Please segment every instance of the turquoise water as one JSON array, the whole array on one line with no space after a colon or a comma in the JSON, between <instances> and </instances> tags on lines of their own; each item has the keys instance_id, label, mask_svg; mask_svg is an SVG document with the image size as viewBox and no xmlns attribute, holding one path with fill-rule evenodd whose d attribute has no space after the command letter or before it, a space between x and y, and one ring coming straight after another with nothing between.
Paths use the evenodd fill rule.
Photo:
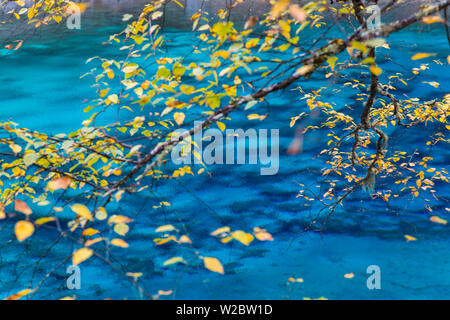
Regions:
<instances>
[{"instance_id":1,"label":"turquoise water","mask_svg":"<svg viewBox=\"0 0 450 320\"><path fill-rule=\"evenodd\" d=\"M166 299L300 299L304 297L336 299L389 299L450 298L450 269L448 247L449 227L429 223L430 214L420 201L394 200L388 204L381 200L368 201L369 195L358 191L337 210L324 233L302 232L314 216L318 207L306 207L296 196L299 190L298 182L314 186L321 167L321 162L312 160L322 149L323 138L319 133L306 136L303 153L295 156L286 156L286 150L295 134L295 128L289 128L290 118L305 110L306 106L295 91L286 90L272 96L254 112L261 114L269 113L267 120L257 124L257 128L280 128L280 169L276 176L259 176L259 165L209 166L211 176L205 175L157 184L152 195L127 197L115 213L124 213L135 220L126 238L131 247L113 251L111 258L117 268L132 272L142 272L141 283L147 291L155 294L159 290L174 290ZM79 77L94 67L84 61L93 56L120 58L117 47L102 44L110 34L121 29L120 16L105 17L105 12L98 11L79 32L57 29L49 33L42 32L13 55L0 48L0 120L11 119L23 126L56 134L77 128L85 118L86 101L97 97L92 79ZM90 259L81 265L81 290L68 290L65 285L67 264L57 265L73 251L72 243L62 242L55 245L35 271L34 264L59 235L50 230L40 229L31 243L6 245L12 236L13 222L2 219L0 226L0 298L16 292L32 283L36 285L51 269L56 268L34 298L58 298L75 295L82 299L125 298L134 299L140 297L127 279L97 259ZM394 73L418 65L408 58L418 52L434 52L445 63L449 48L442 30L434 26L420 27L414 26L389 38L391 49L389 53L400 66L378 56L381 69ZM226 274L222 276L203 269L193 250L175 245L156 246L152 240L157 236L154 228L167 223L186 230L201 255L218 257L224 265ZM428 100L448 92L450 68L431 63L424 77L399 88L403 93ZM208 233L224 225L249 231L255 226L267 229L274 237L274 242L253 242L248 248L240 244L223 245ZM426 154L432 151L422 148L427 138L422 127L390 132L390 143L410 152L420 147ZM193 41L191 34L183 30L167 29L168 55L184 56ZM449 186L437 186L442 198L432 203L433 214L448 218ZM340 95L324 94L324 100L333 101L341 110L346 105L357 106L355 92L345 89ZM370 264L381 267L381 290L368 290L366 269ZM228 126L245 129L256 125L243 113L236 113ZM448 169L449 150L439 146L433 152L435 164ZM325 82L318 77L313 77L308 83L302 84L303 91L333 85L333 81ZM174 256L182 256L190 265L164 268L163 262ZM173 206L156 210L151 207L161 201L170 201ZM304 278L304 283L287 284L289 277ZM414 235L419 241L406 243L404 234ZM421 81L437 81L442 85L436 89ZM355 273L354 279L346 279L343 274ZM364 76L355 74L359 79L364 80Z\"/></svg>"}]
</instances>

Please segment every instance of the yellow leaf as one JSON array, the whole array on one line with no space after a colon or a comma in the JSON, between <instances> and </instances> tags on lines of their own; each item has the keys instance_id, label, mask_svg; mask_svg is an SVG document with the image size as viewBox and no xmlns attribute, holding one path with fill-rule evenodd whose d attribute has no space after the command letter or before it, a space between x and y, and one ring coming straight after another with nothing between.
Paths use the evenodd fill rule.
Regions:
<instances>
[{"instance_id":1,"label":"yellow leaf","mask_svg":"<svg viewBox=\"0 0 450 320\"><path fill-rule=\"evenodd\" d=\"M112 215L108 220L108 224L114 224L125 223L129 223L133 221L133 220L125 216L121 215Z\"/></svg>"},{"instance_id":2,"label":"yellow leaf","mask_svg":"<svg viewBox=\"0 0 450 320\"><path fill-rule=\"evenodd\" d=\"M185 118L185 114L180 112L175 112L173 117L174 117L175 122L179 125L181 125L183 122Z\"/></svg>"},{"instance_id":3,"label":"yellow leaf","mask_svg":"<svg viewBox=\"0 0 450 320\"><path fill-rule=\"evenodd\" d=\"M251 120L261 120L261 121L265 119L268 116L266 115L250 114L249 116L248 114L248 119Z\"/></svg>"},{"instance_id":4,"label":"yellow leaf","mask_svg":"<svg viewBox=\"0 0 450 320\"><path fill-rule=\"evenodd\" d=\"M19 200L15 200L15 211L16 211L20 212L26 215L28 215L32 214L32 211L27 204L23 201Z\"/></svg>"},{"instance_id":5,"label":"yellow leaf","mask_svg":"<svg viewBox=\"0 0 450 320\"><path fill-rule=\"evenodd\" d=\"M224 270L222 265L218 259L213 257L203 257L205 268L209 269L208 270L222 274L224 274Z\"/></svg>"},{"instance_id":6,"label":"yellow leaf","mask_svg":"<svg viewBox=\"0 0 450 320\"><path fill-rule=\"evenodd\" d=\"M113 104L117 104L119 103L119 99L117 95L118 94L111 94L113 95L109 95L107 99L109 101L113 103Z\"/></svg>"},{"instance_id":7,"label":"yellow leaf","mask_svg":"<svg viewBox=\"0 0 450 320\"><path fill-rule=\"evenodd\" d=\"M271 234L267 232L263 229L260 229L256 227L255 226L254 231L255 237L260 241L273 241L273 238Z\"/></svg>"},{"instance_id":8,"label":"yellow leaf","mask_svg":"<svg viewBox=\"0 0 450 320\"><path fill-rule=\"evenodd\" d=\"M240 230L238 230L231 233L232 237L236 240L247 246L252 242L254 238L253 235L250 234Z\"/></svg>"},{"instance_id":9,"label":"yellow leaf","mask_svg":"<svg viewBox=\"0 0 450 320\"><path fill-rule=\"evenodd\" d=\"M157 232L168 232L176 230L176 228L172 225L168 224L170 225L164 225L159 227L154 231Z\"/></svg>"},{"instance_id":10,"label":"yellow leaf","mask_svg":"<svg viewBox=\"0 0 450 320\"><path fill-rule=\"evenodd\" d=\"M436 88L437 88L441 85L439 83L434 81L430 82L425 81L422 83L426 83Z\"/></svg>"},{"instance_id":11,"label":"yellow leaf","mask_svg":"<svg viewBox=\"0 0 450 320\"><path fill-rule=\"evenodd\" d=\"M447 223L447 221L437 216L432 216L431 218L430 216L430 221L432 222L441 224L446 225Z\"/></svg>"},{"instance_id":12,"label":"yellow leaf","mask_svg":"<svg viewBox=\"0 0 450 320\"><path fill-rule=\"evenodd\" d=\"M166 260L163 264L163 266L172 265L172 264L181 263L188 263L181 257L173 257L173 258Z\"/></svg>"},{"instance_id":13,"label":"yellow leaf","mask_svg":"<svg viewBox=\"0 0 450 320\"><path fill-rule=\"evenodd\" d=\"M95 217L96 219L101 220L105 220L107 217L107 213L105 209L106 208L100 207L96 212Z\"/></svg>"},{"instance_id":14,"label":"yellow leaf","mask_svg":"<svg viewBox=\"0 0 450 320\"><path fill-rule=\"evenodd\" d=\"M334 56L335 57L331 57L327 59L327 61L333 71L334 71L336 60L337 62L338 58Z\"/></svg>"},{"instance_id":15,"label":"yellow leaf","mask_svg":"<svg viewBox=\"0 0 450 320\"><path fill-rule=\"evenodd\" d=\"M86 246L84 247L88 247L94 244L104 240L104 238L102 237L98 237L100 238L91 239L86 241L84 245Z\"/></svg>"},{"instance_id":16,"label":"yellow leaf","mask_svg":"<svg viewBox=\"0 0 450 320\"><path fill-rule=\"evenodd\" d=\"M100 90L99 94L101 98L105 97L108 93L110 89L111 88L107 88L107 89Z\"/></svg>"},{"instance_id":17,"label":"yellow leaf","mask_svg":"<svg viewBox=\"0 0 450 320\"><path fill-rule=\"evenodd\" d=\"M109 79L113 79L114 77L114 71L110 69L107 70L107 75Z\"/></svg>"},{"instance_id":18,"label":"yellow leaf","mask_svg":"<svg viewBox=\"0 0 450 320\"><path fill-rule=\"evenodd\" d=\"M270 14L270 17L273 19L277 19L288 7L290 0L278 0L272 7Z\"/></svg>"},{"instance_id":19,"label":"yellow leaf","mask_svg":"<svg viewBox=\"0 0 450 320\"><path fill-rule=\"evenodd\" d=\"M430 16L424 17L422 18L422 22L425 24L442 23L444 23L445 22L442 17L438 15L433 15L435 16Z\"/></svg>"},{"instance_id":20,"label":"yellow leaf","mask_svg":"<svg viewBox=\"0 0 450 320\"><path fill-rule=\"evenodd\" d=\"M192 243L192 242L188 236L184 235L183 235L179 238L179 242L182 243L190 243L188 244Z\"/></svg>"},{"instance_id":21,"label":"yellow leaf","mask_svg":"<svg viewBox=\"0 0 450 320\"><path fill-rule=\"evenodd\" d=\"M227 126L223 123L218 121L219 122L216 122L217 125L222 132L225 131L226 127Z\"/></svg>"},{"instance_id":22,"label":"yellow leaf","mask_svg":"<svg viewBox=\"0 0 450 320\"><path fill-rule=\"evenodd\" d=\"M25 290L21 290L21 291L6 298L4 299L7 300L17 300L30 293L32 291L29 289L23 289Z\"/></svg>"},{"instance_id":23,"label":"yellow leaf","mask_svg":"<svg viewBox=\"0 0 450 320\"><path fill-rule=\"evenodd\" d=\"M173 290L169 290L165 291L163 290L159 290L158 293L158 295L162 295L164 296L169 295L173 293Z\"/></svg>"},{"instance_id":24,"label":"yellow leaf","mask_svg":"<svg viewBox=\"0 0 450 320\"><path fill-rule=\"evenodd\" d=\"M80 249L75 251L72 257L72 264L75 266L81 263L90 258L93 254L93 250L89 248L82 248Z\"/></svg>"},{"instance_id":25,"label":"yellow leaf","mask_svg":"<svg viewBox=\"0 0 450 320\"><path fill-rule=\"evenodd\" d=\"M171 237L163 238L164 239L158 238L154 239L154 242L158 245L162 245L171 241L173 241L178 242L176 238L173 236L169 236Z\"/></svg>"},{"instance_id":26,"label":"yellow leaf","mask_svg":"<svg viewBox=\"0 0 450 320\"><path fill-rule=\"evenodd\" d=\"M139 272L127 272L126 275L132 277L136 279L142 276L143 274Z\"/></svg>"},{"instance_id":27,"label":"yellow leaf","mask_svg":"<svg viewBox=\"0 0 450 320\"><path fill-rule=\"evenodd\" d=\"M411 60L417 60L426 58L431 56L435 56L437 54L431 53L418 53L411 57Z\"/></svg>"},{"instance_id":28,"label":"yellow leaf","mask_svg":"<svg viewBox=\"0 0 450 320\"><path fill-rule=\"evenodd\" d=\"M100 232L99 231L95 229L91 228L90 228L83 230L82 235L85 236L91 236L96 234Z\"/></svg>"},{"instance_id":29,"label":"yellow leaf","mask_svg":"<svg viewBox=\"0 0 450 320\"><path fill-rule=\"evenodd\" d=\"M131 73L137 70L139 66L136 64L130 64L128 65L121 70L125 73Z\"/></svg>"},{"instance_id":30,"label":"yellow leaf","mask_svg":"<svg viewBox=\"0 0 450 320\"><path fill-rule=\"evenodd\" d=\"M37 219L35 222L35 223L37 226L53 221L57 220L56 219L55 217L44 217Z\"/></svg>"},{"instance_id":31,"label":"yellow leaf","mask_svg":"<svg viewBox=\"0 0 450 320\"><path fill-rule=\"evenodd\" d=\"M34 231L34 226L31 222L23 220L22 221L18 221L15 226L15 234L19 242L23 241L32 235Z\"/></svg>"},{"instance_id":32,"label":"yellow leaf","mask_svg":"<svg viewBox=\"0 0 450 320\"><path fill-rule=\"evenodd\" d=\"M230 232L230 227L226 226L224 227L222 227L217 229L210 234L210 235L215 236L217 236L221 234Z\"/></svg>"},{"instance_id":33,"label":"yellow leaf","mask_svg":"<svg viewBox=\"0 0 450 320\"><path fill-rule=\"evenodd\" d=\"M223 238L221 240L222 243L227 243L233 239L233 237L231 236Z\"/></svg>"},{"instance_id":34,"label":"yellow leaf","mask_svg":"<svg viewBox=\"0 0 450 320\"><path fill-rule=\"evenodd\" d=\"M81 204L74 204L71 208L71 210L80 216L85 218L88 220L92 221L94 220L92 215L88 208L85 206Z\"/></svg>"},{"instance_id":35,"label":"yellow leaf","mask_svg":"<svg viewBox=\"0 0 450 320\"><path fill-rule=\"evenodd\" d=\"M345 274L344 277L348 279L352 279L354 277L354 273L352 271L351 273Z\"/></svg>"},{"instance_id":36,"label":"yellow leaf","mask_svg":"<svg viewBox=\"0 0 450 320\"><path fill-rule=\"evenodd\" d=\"M111 242L112 245L117 246L122 248L126 248L129 247L129 244L123 240L122 239L114 238L116 239L112 239Z\"/></svg>"},{"instance_id":37,"label":"yellow leaf","mask_svg":"<svg viewBox=\"0 0 450 320\"><path fill-rule=\"evenodd\" d=\"M1 220L6 218L6 214L4 210L4 206L0 204L0 220Z\"/></svg>"},{"instance_id":38,"label":"yellow leaf","mask_svg":"<svg viewBox=\"0 0 450 320\"><path fill-rule=\"evenodd\" d=\"M10 144L9 146L11 150L15 153L20 153L22 151L22 147L16 144Z\"/></svg>"},{"instance_id":39,"label":"yellow leaf","mask_svg":"<svg viewBox=\"0 0 450 320\"><path fill-rule=\"evenodd\" d=\"M407 242L411 241L415 241L418 239L414 237L409 235L404 235L404 236L407 241Z\"/></svg>"},{"instance_id":40,"label":"yellow leaf","mask_svg":"<svg viewBox=\"0 0 450 320\"><path fill-rule=\"evenodd\" d=\"M119 223L114 226L114 231L118 234L124 236L125 236L129 229L128 225L124 223Z\"/></svg>"}]
</instances>

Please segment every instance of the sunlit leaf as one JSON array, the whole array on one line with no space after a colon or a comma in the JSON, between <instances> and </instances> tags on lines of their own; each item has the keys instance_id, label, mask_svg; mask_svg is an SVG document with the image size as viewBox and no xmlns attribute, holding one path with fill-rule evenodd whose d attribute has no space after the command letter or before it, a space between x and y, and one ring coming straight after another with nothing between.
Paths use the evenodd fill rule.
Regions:
<instances>
[{"instance_id":1,"label":"sunlit leaf","mask_svg":"<svg viewBox=\"0 0 450 320\"><path fill-rule=\"evenodd\" d=\"M29 294L32 290L30 289L26 289L22 290L17 293L10 296L4 299L7 300L18 300L23 297Z\"/></svg>"},{"instance_id":2,"label":"sunlit leaf","mask_svg":"<svg viewBox=\"0 0 450 320\"><path fill-rule=\"evenodd\" d=\"M437 54L431 53L418 53L414 55L411 58L411 60L417 60L427 58L431 56L435 56Z\"/></svg>"},{"instance_id":3,"label":"sunlit leaf","mask_svg":"<svg viewBox=\"0 0 450 320\"><path fill-rule=\"evenodd\" d=\"M173 257L173 258L166 260L163 264L163 266L166 266L179 263L183 263L186 264L187 262L181 257Z\"/></svg>"},{"instance_id":4,"label":"sunlit leaf","mask_svg":"<svg viewBox=\"0 0 450 320\"><path fill-rule=\"evenodd\" d=\"M447 220L445 220L437 216L432 216L431 218L430 216L430 221L436 223L440 224L447 225Z\"/></svg>"},{"instance_id":5,"label":"sunlit leaf","mask_svg":"<svg viewBox=\"0 0 450 320\"><path fill-rule=\"evenodd\" d=\"M116 238L111 240L111 244L118 247L125 248L129 247L129 244L123 240L118 238Z\"/></svg>"},{"instance_id":6,"label":"sunlit leaf","mask_svg":"<svg viewBox=\"0 0 450 320\"><path fill-rule=\"evenodd\" d=\"M14 231L17 238L19 242L21 242L25 240L29 237L34 233L34 226L31 222L23 220L22 221L18 221L15 225Z\"/></svg>"},{"instance_id":7,"label":"sunlit leaf","mask_svg":"<svg viewBox=\"0 0 450 320\"><path fill-rule=\"evenodd\" d=\"M239 230L238 230L231 233L231 236L236 240L247 246L252 242L254 238L252 234Z\"/></svg>"},{"instance_id":8,"label":"sunlit leaf","mask_svg":"<svg viewBox=\"0 0 450 320\"><path fill-rule=\"evenodd\" d=\"M407 241L407 242L412 241L417 241L417 238L409 235L404 235L404 236Z\"/></svg>"},{"instance_id":9,"label":"sunlit leaf","mask_svg":"<svg viewBox=\"0 0 450 320\"><path fill-rule=\"evenodd\" d=\"M72 264L75 266L85 261L90 258L93 254L93 250L89 248L82 248L77 250L73 253L72 260Z\"/></svg>"},{"instance_id":10,"label":"sunlit leaf","mask_svg":"<svg viewBox=\"0 0 450 320\"><path fill-rule=\"evenodd\" d=\"M85 206L81 204L74 204L73 206L72 204L71 210L80 216L85 218L88 220L92 221L94 220L92 215L88 208Z\"/></svg>"},{"instance_id":11,"label":"sunlit leaf","mask_svg":"<svg viewBox=\"0 0 450 320\"><path fill-rule=\"evenodd\" d=\"M222 274L224 274L224 270L222 265L218 259L213 257L203 257L205 268L209 269L208 270Z\"/></svg>"},{"instance_id":12,"label":"sunlit leaf","mask_svg":"<svg viewBox=\"0 0 450 320\"><path fill-rule=\"evenodd\" d=\"M164 225L159 227L154 231L157 232L168 232L176 230L176 228L172 225L168 224L170 225Z\"/></svg>"}]
</instances>

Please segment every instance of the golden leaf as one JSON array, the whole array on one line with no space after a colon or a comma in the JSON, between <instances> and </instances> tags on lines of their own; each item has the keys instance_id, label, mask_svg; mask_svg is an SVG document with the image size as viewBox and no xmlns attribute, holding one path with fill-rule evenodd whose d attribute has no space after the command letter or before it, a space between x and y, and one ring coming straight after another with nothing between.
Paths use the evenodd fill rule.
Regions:
<instances>
[{"instance_id":1,"label":"golden leaf","mask_svg":"<svg viewBox=\"0 0 450 320\"><path fill-rule=\"evenodd\" d=\"M19 154L22 150L22 147L16 144L10 144L9 146L12 151L17 154L18 152Z\"/></svg>"},{"instance_id":2,"label":"golden leaf","mask_svg":"<svg viewBox=\"0 0 450 320\"><path fill-rule=\"evenodd\" d=\"M279 0L273 5L270 13L270 17L273 19L277 19L287 8L289 4L290 0Z\"/></svg>"},{"instance_id":3,"label":"golden leaf","mask_svg":"<svg viewBox=\"0 0 450 320\"><path fill-rule=\"evenodd\" d=\"M104 240L104 238L102 237L98 237L100 238L91 239L86 241L84 245L87 247L88 247L94 244Z\"/></svg>"},{"instance_id":4,"label":"golden leaf","mask_svg":"<svg viewBox=\"0 0 450 320\"><path fill-rule=\"evenodd\" d=\"M175 112L173 117L174 117L175 122L179 125L181 125L183 122L185 118L185 114L181 112Z\"/></svg>"},{"instance_id":5,"label":"golden leaf","mask_svg":"<svg viewBox=\"0 0 450 320\"><path fill-rule=\"evenodd\" d=\"M157 232L168 232L172 231L177 230L174 226L169 224L170 225L164 225L159 227L154 231Z\"/></svg>"},{"instance_id":6,"label":"golden leaf","mask_svg":"<svg viewBox=\"0 0 450 320\"><path fill-rule=\"evenodd\" d=\"M407 241L407 242L411 241L415 241L418 239L414 237L409 235L404 235L404 236Z\"/></svg>"},{"instance_id":7,"label":"golden leaf","mask_svg":"<svg viewBox=\"0 0 450 320\"><path fill-rule=\"evenodd\" d=\"M351 273L345 274L344 277L348 279L352 279L354 277L354 273L352 271Z\"/></svg>"},{"instance_id":8,"label":"golden leaf","mask_svg":"<svg viewBox=\"0 0 450 320\"><path fill-rule=\"evenodd\" d=\"M205 268L209 269L208 270L222 274L224 274L224 270L222 265L218 259L213 257L203 257Z\"/></svg>"},{"instance_id":9,"label":"golden leaf","mask_svg":"<svg viewBox=\"0 0 450 320\"><path fill-rule=\"evenodd\" d=\"M124 236L125 236L129 229L128 225L124 223L119 223L114 226L114 231L118 234Z\"/></svg>"},{"instance_id":10,"label":"golden leaf","mask_svg":"<svg viewBox=\"0 0 450 320\"><path fill-rule=\"evenodd\" d=\"M35 223L37 226L53 221L57 220L56 219L55 217L44 217L37 219L35 222Z\"/></svg>"},{"instance_id":11,"label":"golden leaf","mask_svg":"<svg viewBox=\"0 0 450 320\"><path fill-rule=\"evenodd\" d=\"M123 240L121 239L116 238L111 240L111 244L118 247L125 248L129 247L129 244Z\"/></svg>"},{"instance_id":12,"label":"golden leaf","mask_svg":"<svg viewBox=\"0 0 450 320\"><path fill-rule=\"evenodd\" d=\"M173 257L173 258L166 260L163 264L163 266L172 265L172 264L181 263L186 263L184 264L188 263L181 257Z\"/></svg>"},{"instance_id":13,"label":"golden leaf","mask_svg":"<svg viewBox=\"0 0 450 320\"><path fill-rule=\"evenodd\" d=\"M252 242L254 238L253 235L250 234L240 230L238 230L231 233L232 237L236 240L247 246Z\"/></svg>"},{"instance_id":14,"label":"golden leaf","mask_svg":"<svg viewBox=\"0 0 450 320\"><path fill-rule=\"evenodd\" d=\"M435 56L437 54L431 53L418 53L411 57L411 60L417 60L426 58L431 56Z\"/></svg>"},{"instance_id":15,"label":"golden leaf","mask_svg":"<svg viewBox=\"0 0 450 320\"><path fill-rule=\"evenodd\" d=\"M182 243L187 243L191 244L192 242L188 236L184 235L183 235L179 238L179 242Z\"/></svg>"},{"instance_id":16,"label":"golden leaf","mask_svg":"<svg viewBox=\"0 0 450 320\"><path fill-rule=\"evenodd\" d=\"M99 220L105 220L107 217L107 213L105 209L106 208L101 207L96 211L95 216L95 218Z\"/></svg>"},{"instance_id":17,"label":"golden leaf","mask_svg":"<svg viewBox=\"0 0 450 320\"><path fill-rule=\"evenodd\" d=\"M442 17L438 15L433 15L435 16L427 16L422 18L422 22L426 24L440 23L444 23L445 22Z\"/></svg>"},{"instance_id":18,"label":"golden leaf","mask_svg":"<svg viewBox=\"0 0 450 320\"><path fill-rule=\"evenodd\" d=\"M21 291L6 298L4 299L7 300L17 300L30 293L32 291L29 289L23 289L25 290L21 290Z\"/></svg>"},{"instance_id":19,"label":"golden leaf","mask_svg":"<svg viewBox=\"0 0 450 320\"><path fill-rule=\"evenodd\" d=\"M85 218L88 220L92 221L94 220L92 215L88 208L85 206L81 204L74 204L71 208L71 210L80 216Z\"/></svg>"},{"instance_id":20,"label":"golden leaf","mask_svg":"<svg viewBox=\"0 0 450 320\"><path fill-rule=\"evenodd\" d=\"M80 249L75 251L72 257L72 264L75 266L81 263L90 258L93 254L93 250L89 248L82 248Z\"/></svg>"},{"instance_id":21,"label":"golden leaf","mask_svg":"<svg viewBox=\"0 0 450 320\"><path fill-rule=\"evenodd\" d=\"M108 223L109 224L114 224L125 223L129 223L133 221L133 220L125 216L121 215L113 215L109 218Z\"/></svg>"},{"instance_id":22,"label":"golden leaf","mask_svg":"<svg viewBox=\"0 0 450 320\"><path fill-rule=\"evenodd\" d=\"M142 276L143 274L139 272L127 272L126 275L132 277L136 279Z\"/></svg>"},{"instance_id":23,"label":"golden leaf","mask_svg":"<svg viewBox=\"0 0 450 320\"><path fill-rule=\"evenodd\" d=\"M99 231L95 229L91 228L90 228L83 230L82 235L85 236L91 236L96 234L100 232Z\"/></svg>"},{"instance_id":24,"label":"golden leaf","mask_svg":"<svg viewBox=\"0 0 450 320\"><path fill-rule=\"evenodd\" d=\"M172 290L162 291L164 290L159 290L158 293L158 295L169 295L173 293L173 292Z\"/></svg>"},{"instance_id":25,"label":"golden leaf","mask_svg":"<svg viewBox=\"0 0 450 320\"><path fill-rule=\"evenodd\" d=\"M274 240L271 234L267 232L264 229L260 229L256 227L255 226L254 231L255 237L260 241L272 241Z\"/></svg>"},{"instance_id":26,"label":"golden leaf","mask_svg":"<svg viewBox=\"0 0 450 320\"><path fill-rule=\"evenodd\" d=\"M15 234L19 242L23 241L32 235L34 231L34 226L31 222L23 220L22 221L18 221L15 226Z\"/></svg>"},{"instance_id":27,"label":"golden leaf","mask_svg":"<svg viewBox=\"0 0 450 320\"><path fill-rule=\"evenodd\" d=\"M222 227L217 229L210 234L210 235L215 236L217 236L221 234L230 232L230 227L226 226L224 227Z\"/></svg>"},{"instance_id":28,"label":"golden leaf","mask_svg":"<svg viewBox=\"0 0 450 320\"><path fill-rule=\"evenodd\" d=\"M4 205L0 204L0 220L1 220L6 218L6 214L4 210Z\"/></svg>"},{"instance_id":29,"label":"golden leaf","mask_svg":"<svg viewBox=\"0 0 450 320\"><path fill-rule=\"evenodd\" d=\"M432 216L431 218L430 216L430 221L432 222L441 224L446 225L447 223L447 221L437 216Z\"/></svg>"}]
</instances>

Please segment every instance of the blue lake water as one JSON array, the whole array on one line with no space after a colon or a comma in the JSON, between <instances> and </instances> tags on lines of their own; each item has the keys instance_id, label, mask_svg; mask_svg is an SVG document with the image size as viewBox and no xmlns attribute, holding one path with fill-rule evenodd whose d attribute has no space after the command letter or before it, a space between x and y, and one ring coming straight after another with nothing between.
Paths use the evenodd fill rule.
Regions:
<instances>
[{"instance_id":1,"label":"blue lake water","mask_svg":"<svg viewBox=\"0 0 450 320\"><path fill-rule=\"evenodd\" d=\"M433 224L428 220L431 214L448 218L449 186L437 186L442 198L430 204L434 211L430 214L420 201L411 201L405 198L387 203L381 200L371 200L368 194L358 191L337 210L323 234L303 231L320 207L306 207L296 196L299 190L298 182L314 186L322 164L312 158L323 149L325 138L319 134L306 135L303 154L286 156L286 150L295 134L295 128L289 128L290 119L308 108L296 92L288 89L272 96L264 103L254 108L256 113L270 115L265 121L257 124L256 128L280 128L280 167L278 175L260 177L258 165L208 166L210 174L156 184L153 194L126 199L116 211L136 219L126 238L131 247L114 251L112 259L118 267L128 271L143 273L141 280L147 291L174 290L168 299L292 299L325 297L329 299L391 299L450 298L449 230L447 226ZM92 78L79 77L94 67L84 61L93 56L120 58L120 53L115 46L101 45L110 34L121 29L120 15L104 19L104 13L97 12L103 19L92 19L79 31L71 31L61 28L49 33L41 32L13 54L0 48L0 120L10 119L24 126L57 134L77 129L86 116L83 110L88 104L84 101L97 97ZM5 297L28 286L32 278L34 284L56 266L56 272L47 279L34 298L58 298L75 295L81 299L125 298L136 299L140 296L124 277L97 259L91 259L82 264L82 289L69 291L65 286L67 264L57 264L73 251L72 243L62 242L56 244L32 275L34 263L59 235L50 230L40 229L31 243L6 245L13 235L13 221L1 220L0 225L0 297ZM413 27L389 37L390 55L399 65L379 57L378 64L385 72L384 77L420 65L408 58L418 52L433 52L445 66L438 66L430 60L425 76L399 88L404 94L426 100L449 92L450 68L446 63L449 47L442 29L434 26ZM155 228L164 224L184 227L201 255L220 258L225 268L225 276L208 272L201 265L193 249L174 245L156 246L153 241L156 236ZM419 148L425 152L422 156L433 151L434 163L448 170L449 148L438 146L433 150L422 147L429 137L423 127L390 132L390 143L409 152ZM253 242L248 248L238 243L223 245L208 234L224 225L249 231L256 226L267 229L274 237L274 242ZM169 28L166 32L169 55L182 56L187 54L193 39L190 32ZM339 96L326 93L324 98L342 108L346 105L357 106L355 91L345 88ZM381 290L368 290L366 268L377 264L381 270ZM247 129L255 126L255 122L247 120L246 113L237 112L228 126ZM333 86L332 79L328 83L314 76L309 82L300 84L304 90ZM182 256L190 265L166 268L161 264L172 256ZM172 206L156 210L151 207L162 201L170 201ZM304 278L304 283L288 284L289 277ZM419 241L405 242L404 234L414 235ZM441 84L437 89L421 81L435 81ZM346 279L343 274L355 273L354 279Z\"/></svg>"}]
</instances>

